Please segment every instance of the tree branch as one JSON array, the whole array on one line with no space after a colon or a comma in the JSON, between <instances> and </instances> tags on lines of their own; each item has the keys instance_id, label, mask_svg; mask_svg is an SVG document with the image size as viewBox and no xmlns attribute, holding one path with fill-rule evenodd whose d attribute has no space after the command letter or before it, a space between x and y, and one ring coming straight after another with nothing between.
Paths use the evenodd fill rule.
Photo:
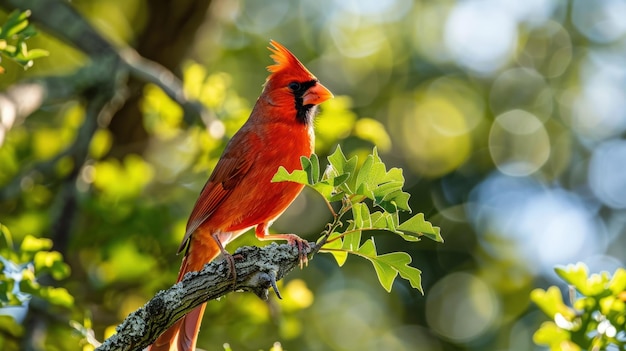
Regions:
<instances>
[{"instance_id":1,"label":"tree branch","mask_svg":"<svg viewBox=\"0 0 626 351\"><path fill-rule=\"evenodd\" d=\"M91 76L101 77L102 69L98 66L104 56L122 62L115 69L124 75L128 74L143 82L152 83L158 86L173 100L183 108L185 121L190 124L199 119L209 125L215 122L215 118L207 112L203 105L194 99L189 99L184 92L182 82L169 70L156 62L143 58L132 48L117 49L99 34L84 17L67 2L59 0L0 0L0 7L10 10L16 9L32 11L31 20L35 23L43 26L53 34L81 51L91 58L92 62L74 74L68 76L39 78L13 86L4 93L0 93L0 147L4 137L13 126L18 124L33 112L50 100L66 99L83 90L95 86ZM113 78L116 72L107 72Z\"/></svg>"},{"instance_id":2,"label":"tree branch","mask_svg":"<svg viewBox=\"0 0 626 351\"><path fill-rule=\"evenodd\" d=\"M216 299L232 291L251 291L262 299L267 300L270 286L275 288L275 283L282 278L299 264L299 258L298 249L291 245L273 243L262 248L254 247L241 247L234 252L235 261L236 281L233 285L233 277L229 270L229 263L223 259L209 263L200 271L186 274L182 281L165 290L159 292L141 308L129 315L116 329L117 333L105 341L95 351L140 350L151 344L162 333L179 319L196 307L207 301ZM307 254L318 251L323 242L316 244L310 243L311 248L307 249Z\"/></svg>"}]
</instances>

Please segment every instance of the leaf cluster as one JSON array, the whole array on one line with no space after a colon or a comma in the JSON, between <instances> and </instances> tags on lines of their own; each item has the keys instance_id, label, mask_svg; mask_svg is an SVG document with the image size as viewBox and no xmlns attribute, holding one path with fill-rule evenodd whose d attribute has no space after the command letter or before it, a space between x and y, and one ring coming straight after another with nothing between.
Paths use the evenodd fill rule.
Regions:
<instances>
[{"instance_id":1,"label":"leaf cluster","mask_svg":"<svg viewBox=\"0 0 626 351\"><path fill-rule=\"evenodd\" d=\"M0 247L0 331L18 337L24 332L19 324L24 316L32 298L39 298L53 305L65 307L71 307L75 301L66 289L53 287L40 284L39 280L45 275L49 275L56 280L60 280L69 276L70 269L59 252L51 251L52 240L39 238L27 235L18 247L14 249L11 235L7 227L0 223L0 239L3 243Z\"/></svg>"},{"instance_id":2,"label":"leaf cluster","mask_svg":"<svg viewBox=\"0 0 626 351\"><path fill-rule=\"evenodd\" d=\"M409 281L412 287L422 291L420 270L411 266L411 256L405 252L395 252L380 254L377 250L373 236L362 241L364 231L382 231L396 235L408 242L418 242L423 236L438 242L443 242L439 228L426 221L423 214L419 213L401 222L399 218L399 211L411 212L408 202L410 194L403 191L404 177L401 168L387 168L378 155L376 147L365 159L360 166L357 155L347 159L339 146L328 158L328 167L321 173L319 158L314 154L309 158L301 157L302 170L295 170L291 173L281 166L272 181L289 181L303 184L317 191L324 199L334 218L318 242L324 243L319 251L332 254L340 267L346 262L348 255L354 255L366 259L372 263L381 284L387 291L391 291L393 282L398 275ZM332 203L340 203L339 208L336 212ZM350 214L351 218L345 219Z\"/></svg>"},{"instance_id":3,"label":"leaf cluster","mask_svg":"<svg viewBox=\"0 0 626 351\"><path fill-rule=\"evenodd\" d=\"M48 51L41 49L28 49L26 41L37 33L34 27L29 23L28 18L31 14L29 10L23 11L14 10L8 17L0 29L0 54L10 59L26 69L30 68L33 64L33 60L44 57L49 55ZM0 65L0 74L4 71Z\"/></svg>"},{"instance_id":4,"label":"leaf cluster","mask_svg":"<svg viewBox=\"0 0 626 351\"><path fill-rule=\"evenodd\" d=\"M626 350L626 269L618 268L612 276L605 272L589 275L587 267L582 263L555 268L556 273L570 286L571 306L565 304L558 286L551 286L547 290L535 289L531 294L531 298L548 317L553 320L543 323L534 335L534 340L536 344L549 346L551 350Z\"/></svg>"}]
</instances>

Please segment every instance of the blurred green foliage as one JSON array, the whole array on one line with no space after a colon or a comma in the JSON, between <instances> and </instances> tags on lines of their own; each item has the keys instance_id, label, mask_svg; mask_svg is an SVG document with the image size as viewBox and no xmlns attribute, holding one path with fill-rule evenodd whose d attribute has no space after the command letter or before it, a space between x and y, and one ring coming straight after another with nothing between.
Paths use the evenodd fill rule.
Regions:
<instances>
[{"instance_id":1,"label":"blurred green foliage","mask_svg":"<svg viewBox=\"0 0 626 351\"><path fill-rule=\"evenodd\" d=\"M3 350L16 350L20 349L19 339L24 336L24 319L29 308L37 308L32 306L31 301L48 303L49 305L70 309L75 303L73 296L63 287L55 287L44 285L39 282L44 276L49 276L58 281L67 278L70 274L70 267L64 262L61 254L56 251L50 251L53 242L49 239L38 238L28 235L24 238L19 246L15 246L12 235L7 227L0 223L0 239L2 243L0 247L0 332L3 336L0 340L0 345Z\"/></svg>"},{"instance_id":2,"label":"blurred green foliage","mask_svg":"<svg viewBox=\"0 0 626 351\"><path fill-rule=\"evenodd\" d=\"M366 260L347 260L340 270L335 267L342 254L316 256L305 270L293 273L281 286L285 300L264 302L246 294L234 294L208 305L198 347L214 349L227 342L235 350L255 350L280 341L285 350L545 350L533 343L533 335L545 318L528 296L533 289L564 286L551 267L581 261L593 272L614 271L626 261L624 250L626 197L623 176L626 125L624 8L621 1L552 0L519 2L492 0L446 1L216 1L189 47L182 65L176 67L188 95L199 99L209 110L210 120L186 125L180 108L155 86L145 85L140 98L139 123L148 132L148 147L140 154L130 152L118 158L120 132L111 131L104 119L91 141L88 162L79 165L70 157L56 157L74 141L86 115L82 99L52 102L9 130L0 149L0 221L10 229L14 242L21 243L28 236L58 241L54 229L62 220L54 216L68 203L66 176L79 171L69 188L78 208L62 254L72 274L58 284L72 295L77 306L87 306L59 319L48 318L47 338L32 338L49 349L69 349L91 333L101 341L126 315L175 280L180 258L175 255L192 205L227 141L245 121L266 77L268 39L276 39L294 52L337 97L324 104L315 124L321 177L336 143L340 145L347 161L357 155L361 167L375 145L386 165L402 169L410 208L422 213L445 232L445 246L426 240L413 245L400 236L371 230L378 256L406 250L421 273L422 296L404 279L394 280L388 294ZM76 0L71 3L104 35L117 44L138 47L157 40L163 53L172 49L164 41L175 29L141 33L154 11L143 1ZM0 91L26 78L67 73L84 66L88 59L44 31L28 40L28 45L51 52L26 71L11 60L5 60ZM332 217L323 199L307 188L272 228L278 232L294 232L306 238L317 237ZM367 210L358 204L345 217L383 220L367 198ZM245 234L228 248L259 242ZM343 249L355 240L346 237L331 243ZM397 223L405 223L411 215L399 210ZM68 320L82 321L80 326L68 327Z\"/></svg>"},{"instance_id":3,"label":"blurred green foliage","mask_svg":"<svg viewBox=\"0 0 626 351\"><path fill-rule=\"evenodd\" d=\"M41 49L28 49L26 41L37 33L33 26L27 21L31 11L20 11L16 10L11 13L0 28L0 63L1 61L1 56L7 57L26 69L30 68L33 64L33 60L50 55L47 50ZM4 68L0 65L0 74L4 73Z\"/></svg>"},{"instance_id":4,"label":"blurred green foliage","mask_svg":"<svg viewBox=\"0 0 626 351\"><path fill-rule=\"evenodd\" d=\"M537 289L532 291L531 298L552 321L543 323L534 335L534 340L537 344L549 346L551 350L609 350L613 349L622 350L626 349L626 270L622 268L617 269L612 276L605 272L589 275L588 268L581 263L555 269L557 273L570 287L570 299L571 307L565 304L559 288L551 285L547 290Z\"/></svg>"}]
</instances>

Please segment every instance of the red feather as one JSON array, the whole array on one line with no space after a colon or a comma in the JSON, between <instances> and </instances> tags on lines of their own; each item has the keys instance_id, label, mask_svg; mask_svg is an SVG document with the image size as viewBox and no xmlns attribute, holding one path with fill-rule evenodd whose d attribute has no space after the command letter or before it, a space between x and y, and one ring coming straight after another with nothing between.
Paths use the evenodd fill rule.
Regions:
<instances>
[{"instance_id":1,"label":"red feather","mask_svg":"<svg viewBox=\"0 0 626 351\"><path fill-rule=\"evenodd\" d=\"M178 278L179 282L187 272L196 271L219 255L225 245L250 228L256 227L255 233L259 239L284 239L302 248L303 240L292 234L267 234L269 225L288 207L302 190L302 185L289 182L272 183L271 180L281 165L290 171L300 168L300 156L311 156L314 149L314 134L309 120L299 118L300 114L313 115L317 105L331 98L332 94L304 67L292 53L275 41L271 41L271 50L275 64L268 67L270 74L248 120L229 142L209 179L202 190L189 218L185 235L179 250L185 252ZM185 351L194 350L205 304L185 316L161 335L148 349L154 351ZM303 88L294 90L294 82Z\"/></svg>"}]
</instances>

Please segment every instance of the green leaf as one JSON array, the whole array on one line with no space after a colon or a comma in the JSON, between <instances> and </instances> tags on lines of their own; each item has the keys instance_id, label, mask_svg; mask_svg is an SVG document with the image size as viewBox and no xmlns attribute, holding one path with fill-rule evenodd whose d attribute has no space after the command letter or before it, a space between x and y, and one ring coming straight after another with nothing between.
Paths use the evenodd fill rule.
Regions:
<instances>
[{"instance_id":1,"label":"green leaf","mask_svg":"<svg viewBox=\"0 0 626 351\"><path fill-rule=\"evenodd\" d=\"M373 153L367 157L365 161L357 173L354 183L354 193L372 199L375 206L380 206L384 211L392 213L400 210L411 211L407 201L411 195L401 190L404 185L404 179L401 168L393 168L387 171L385 165L377 154L376 148L374 148ZM355 198L352 203L361 201L363 199Z\"/></svg>"},{"instance_id":2,"label":"green leaf","mask_svg":"<svg viewBox=\"0 0 626 351\"><path fill-rule=\"evenodd\" d=\"M333 256L337 262L339 267L343 266L347 260L348 252L342 250L343 244L343 239L335 239L337 240L327 242L323 247L325 249L334 249L325 252L327 252L333 255ZM329 236L329 240L336 238L341 235L341 233L335 232Z\"/></svg>"},{"instance_id":3,"label":"green leaf","mask_svg":"<svg viewBox=\"0 0 626 351\"><path fill-rule=\"evenodd\" d=\"M334 177L332 177L325 180L323 182L330 185L334 187L338 187L345 183L349 178L350 177L350 173L345 173Z\"/></svg>"},{"instance_id":4,"label":"green leaf","mask_svg":"<svg viewBox=\"0 0 626 351\"><path fill-rule=\"evenodd\" d=\"M0 315L0 331L9 335L15 338L19 338L23 336L24 332L24 327L17 323L17 322L13 317L6 315Z\"/></svg>"},{"instance_id":5,"label":"green leaf","mask_svg":"<svg viewBox=\"0 0 626 351\"><path fill-rule=\"evenodd\" d=\"M354 188L355 175L358 159L355 155L348 160L343 153L340 146L337 146L335 152L328 157L329 165L326 172L329 178L334 177L338 177L348 173L349 177L340 184L340 189L350 195L354 194L355 186Z\"/></svg>"},{"instance_id":6,"label":"green leaf","mask_svg":"<svg viewBox=\"0 0 626 351\"><path fill-rule=\"evenodd\" d=\"M19 10L14 10L9 16L6 20L2 28L1 32L2 38L9 38L16 34L23 29L29 24L27 20L31 13L30 10L21 11Z\"/></svg>"},{"instance_id":7,"label":"green leaf","mask_svg":"<svg viewBox=\"0 0 626 351\"><path fill-rule=\"evenodd\" d=\"M398 234L403 235L403 233L397 230L398 220L398 212L393 213L377 211L371 214L372 227L378 229L382 229ZM415 239L411 241L416 241Z\"/></svg>"},{"instance_id":8,"label":"green leaf","mask_svg":"<svg viewBox=\"0 0 626 351\"><path fill-rule=\"evenodd\" d=\"M401 190L400 190L387 194L381 202L378 204L376 204L388 212L396 212L398 209L406 211L411 212L411 208L409 206L408 201L410 197L410 194Z\"/></svg>"},{"instance_id":9,"label":"green leaf","mask_svg":"<svg viewBox=\"0 0 626 351\"><path fill-rule=\"evenodd\" d=\"M625 291L626 291L626 269L622 268L618 268L613 275L609 284L608 287L613 293L615 295L619 294Z\"/></svg>"},{"instance_id":10,"label":"green leaf","mask_svg":"<svg viewBox=\"0 0 626 351\"><path fill-rule=\"evenodd\" d=\"M412 287L422 292L421 281L421 271L408 265L411 261L410 255L404 252L396 252L378 256L373 239L369 239L358 249L358 254L368 259L373 265L377 274L379 281L385 290L391 292L393 282L398 274L403 278L409 281Z\"/></svg>"},{"instance_id":11,"label":"green leaf","mask_svg":"<svg viewBox=\"0 0 626 351\"><path fill-rule=\"evenodd\" d=\"M25 54L24 59L27 60L34 60L40 58L49 56L49 52L47 50L39 49L31 49Z\"/></svg>"},{"instance_id":12,"label":"green leaf","mask_svg":"<svg viewBox=\"0 0 626 351\"><path fill-rule=\"evenodd\" d=\"M311 162L308 157L302 156L301 157L301 161L302 169L307 175L307 183L304 184L315 184L317 179L313 179L311 169L312 167Z\"/></svg>"},{"instance_id":13,"label":"green leaf","mask_svg":"<svg viewBox=\"0 0 626 351\"><path fill-rule=\"evenodd\" d=\"M335 187L324 182L319 182L309 187L311 187L312 188L324 197L327 201L331 202L334 201L336 193L335 192Z\"/></svg>"},{"instance_id":14,"label":"green leaf","mask_svg":"<svg viewBox=\"0 0 626 351\"><path fill-rule=\"evenodd\" d=\"M305 185L309 184L308 181L308 177L307 173L303 170L295 170L290 174L282 165L274 176L271 181L274 182L278 182L289 181L301 184L305 184Z\"/></svg>"},{"instance_id":15,"label":"green leaf","mask_svg":"<svg viewBox=\"0 0 626 351\"><path fill-rule=\"evenodd\" d=\"M342 249L347 252L356 252L359 248L361 244L361 235L362 235L361 231L357 229L354 221L351 221L349 225L344 233Z\"/></svg>"},{"instance_id":16,"label":"green leaf","mask_svg":"<svg viewBox=\"0 0 626 351\"><path fill-rule=\"evenodd\" d=\"M355 184L356 193L367 197L374 200L374 191L382 182L383 184L386 173L385 167L376 154L376 150L375 148L373 154L368 156L358 172Z\"/></svg>"},{"instance_id":17,"label":"green leaf","mask_svg":"<svg viewBox=\"0 0 626 351\"><path fill-rule=\"evenodd\" d=\"M27 19L23 19L11 24L12 25L8 27L4 27L3 33L5 33L5 38L9 38L19 33L28 27L28 23Z\"/></svg>"},{"instance_id":18,"label":"green leaf","mask_svg":"<svg viewBox=\"0 0 626 351\"><path fill-rule=\"evenodd\" d=\"M579 350L581 349L570 341L570 333L567 331L560 328L553 322L544 322L538 330L537 330L533 336L533 341L537 344L550 346L551 350L566 350L570 351Z\"/></svg>"},{"instance_id":19,"label":"green leaf","mask_svg":"<svg viewBox=\"0 0 626 351\"><path fill-rule=\"evenodd\" d=\"M391 292L392 285L398 273L395 269L387 264L381 262L376 258L378 258L375 246L373 239L368 239L361 247L358 251L362 256L370 261L373 265L380 283L387 292Z\"/></svg>"},{"instance_id":20,"label":"green leaf","mask_svg":"<svg viewBox=\"0 0 626 351\"><path fill-rule=\"evenodd\" d=\"M362 203L357 203L352 206L353 221L355 225L355 228L359 229L364 228L371 228L372 226L369 209L366 204Z\"/></svg>"},{"instance_id":21,"label":"green leaf","mask_svg":"<svg viewBox=\"0 0 626 351\"><path fill-rule=\"evenodd\" d=\"M343 196L344 193L340 190L338 188L349 178L350 174L343 174L336 177L332 177L321 181L311 186L315 190L323 196L327 201L332 202L340 200Z\"/></svg>"},{"instance_id":22,"label":"green leaf","mask_svg":"<svg viewBox=\"0 0 626 351\"><path fill-rule=\"evenodd\" d=\"M21 243L20 250L24 252L30 252L32 253L45 250L49 250L53 245L52 240L45 238L37 238L31 235L27 235Z\"/></svg>"},{"instance_id":23,"label":"green leaf","mask_svg":"<svg viewBox=\"0 0 626 351\"><path fill-rule=\"evenodd\" d=\"M376 205L380 204L386 197L396 192L401 191L404 184L404 180L399 180L393 179L395 180L390 180L385 183L379 185L373 189L373 200Z\"/></svg>"},{"instance_id":24,"label":"green leaf","mask_svg":"<svg viewBox=\"0 0 626 351\"><path fill-rule=\"evenodd\" d=\"M418 213L409 219L398 226L396 229L406 234L401 236L408 241L417 241L422 234L428 238L437 242L443 242L443 239L440 234L440 227L433 227L432 224L424 219L424 213Z\"/></svg>"},{"instance_id":25,"label":"green leaf","mask_svg":"<svg viewBox=\"0 0 626 351\"><path fill-rule=\"evenodd\" d=\"M320 175L319 160L317 155L316 154L312 154L310 158L311 159L307 159L309 168L304 168L304 162L301 158L302 166L303 164L303 169L307 172L309 179L309 184L313 185L319 182Z\"/></svg>"},{"instance_id":26,"label":"green leaf","mask_svg":"<svg viewBox=\"0 0 626 351\"><path fill-rule=\"evenodd\" d=\"M609 280L608 274L594 274L590 276L588 274L588 268L584 263L580 262L574 265L570 264L565 267L556 267L555 272L564 280L569 284L573 286L582 294L586 296L596 296L604 293L605 287Z\"/></svg>"},{"instance_id":27,"label":"green leaf","mask_svg":"<svg viewBox=\"0 0 626 351\"><path fill-rule=\"evenodd\" d=\"M52 304L55 305L69 308L73 306L74 302L74 297L64 288L59 288L45 286L38 291L38 295Z\"/></svg>"},{"instance_id":28,"label":"green leaf","mask_svg":"<svg viewBox=\"0 0 626 351\"><path fill-rule=\"evenodd\" d=\"M575 266L571 264L564 267L556 267L555 271L563 280L577 288L584 288L588 275L588 269L586 265L582 262L578 262Z\"/></svg>"},{"instance_id":29,"label":"green leaf","mask_svg":"<svg viewBox=\"0 0 626 351\"><path fill-rule=\"evenodd\" d=\"M0 223L0 237L2 245L8 248L10 248L11 252L13 252L13 239L10 231L8 227Z\"/></svg>"},{"instance_id":30,"label":"green leaf","mask_svg":"<svg viewBox=\"0 0 626 351\"><path fill-rule=\"evenodd\" d=\"M55 251L51 252L43 251L38 251L35 255L33 260L37 276L41 275L42 273L49 272L51 273L54 279L59 280L63 279L69 276L70 272L70 267L63 262L63 258L60 253Z\"/></svg>"},{"instance_id":31,"label":"green leaf","mask_svg":"<svg viewBox=\"0 0 626 351\"><path fill-rule=\"evenodd\" d=\"M29 24L26 28L19 33L20 38L21 38L25 40L30 38L37 34L37 30L35 28L32 24Z\"/></svg>"},{"instance_id":32,"label":"green leaf","mask_svg":"<svg viewBox=\"0 0 626 351\"><path fill-rule=\"evenodd\" d=\"M555 286L550 286L548 290L538 289L533 290L530 295L531 300L550 318L553 320L558 313L570 322L576 315L574 310L564 304L561 293L559 288Z\"/></svg>"}]
</instances>

